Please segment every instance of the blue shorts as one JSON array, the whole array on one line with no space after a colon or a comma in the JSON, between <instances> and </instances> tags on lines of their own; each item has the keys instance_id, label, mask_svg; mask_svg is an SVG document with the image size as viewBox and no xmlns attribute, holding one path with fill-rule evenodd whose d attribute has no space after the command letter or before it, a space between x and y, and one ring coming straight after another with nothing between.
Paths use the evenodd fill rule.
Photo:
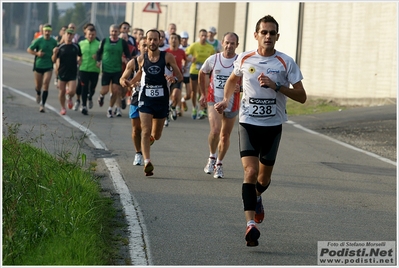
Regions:
<instances>
[{"instance_id":1,"label":"blue shorts","mask_svg":"<svg viewBox=\"0 0 399 268\"><path fill-rule=\"evenodd\" d=\"M129 118L132 119L139 118L139 110L138 106L134 105L131 104L129 110Z\"/></svg>"}]
</instances>

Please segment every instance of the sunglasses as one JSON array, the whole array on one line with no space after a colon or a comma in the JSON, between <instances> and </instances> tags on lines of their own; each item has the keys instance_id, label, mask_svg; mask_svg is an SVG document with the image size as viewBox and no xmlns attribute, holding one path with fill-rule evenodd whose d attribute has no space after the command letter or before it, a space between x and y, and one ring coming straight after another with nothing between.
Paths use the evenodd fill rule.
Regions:
<instances>
[{"instance_id":1,"label":"sunglasses","mask_svg":"<svg viewBox=\"0 0 399 268\"><path fill-rule=\"evenodd\" d=\"M260 34L264 35L271 34L269 35L273 36L277 35L277 31L273 30L271 31L263 30L259 32Z\"/></svg>"}]
</instances>

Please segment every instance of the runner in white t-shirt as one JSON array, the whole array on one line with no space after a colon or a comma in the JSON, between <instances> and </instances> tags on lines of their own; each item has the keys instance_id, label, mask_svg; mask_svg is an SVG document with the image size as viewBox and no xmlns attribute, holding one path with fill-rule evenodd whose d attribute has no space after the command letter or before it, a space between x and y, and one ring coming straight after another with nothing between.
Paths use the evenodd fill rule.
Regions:
<instances>
[{"instance_id":1,"label":"runner in white t-shirt","mask_svg":"<svg viewBox=\"0 0 399 268\"><path fill-rule=\"evenodd\" d=\"M268 15L259 20L256 25L255 38L258 42L257 50L241 53L234 64L234 71L228 79L225 86L224 100L214 105L215 109L220 113L227 107L228 101L235 90L237 82L242 78L243 90L239 120L239 145L242 164L244 168L244 179L242 187L242 196L247 227L245 237L247 246L257 246L260 235L256 223L261 223L264 218L264 212L261 195L270 185L272 172L276 158L282 131L282 123L287 120L286 111L286 96L298 102L304 103L307 97L302 82L303 77L299 68L292 58L280 52L275 50L275 44L279 38L279 25L272 16Z\"/></svg>"}]
</instances>

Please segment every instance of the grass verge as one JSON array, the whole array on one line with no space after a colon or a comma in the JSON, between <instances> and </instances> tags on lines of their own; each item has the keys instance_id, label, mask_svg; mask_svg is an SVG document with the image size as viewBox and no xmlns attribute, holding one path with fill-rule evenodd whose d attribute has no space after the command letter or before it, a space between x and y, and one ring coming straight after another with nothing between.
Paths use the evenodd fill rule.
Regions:
<instances>
[{"instance_id":1,"label":"grass verge","mask_svg":"<svg viewBox=\"0 0 399 268\"><path fill-rule=\"evenodd\" d=\"M336 111L344 110L349 108L351 107L340 105L333 101L329 101L324 99L314 99L308 98L306 102L302 104L291 99L287 98L287 110L288 116L293 115L302 115L322 113Z\"/></svg>"},{"instance_id":2,"label":"grass verge","mask_svg":"<svg viewBox=\"0 0 399 268\"><path fill-rule=\"evenodd\" d=\"M115 213L111 199L102 196L99 181L95 178L90 170L83 168L85 156L81 155L81 161L69 162L62 158L57 158L17 137L18 126L8 126L8 134L3 136L3 254L3 265L108 265L111 257L108 241L112 240L111 236L110 223Z\"/></svg>"}]
</instances>

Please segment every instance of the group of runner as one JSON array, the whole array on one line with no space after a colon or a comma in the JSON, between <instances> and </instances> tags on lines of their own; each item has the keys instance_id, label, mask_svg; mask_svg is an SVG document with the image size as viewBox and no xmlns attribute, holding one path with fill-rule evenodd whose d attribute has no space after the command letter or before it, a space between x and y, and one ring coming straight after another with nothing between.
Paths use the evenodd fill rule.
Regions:
<instances>
[{"instance_id":1,"label":"group of runner","mask_svg":"<svg viewBox=\"0 0 399 268\"><path fill-rule=\"evenodd\" d=\"M301 82L303 78L299 67L291 57L275 49L275 44L279 38L279 24L271 15L260 18L255 27L254 36L258 43L257 48L237 55L235 51L239 44L239 36L233 32L228 32L223 35L221 45L215 38L216 30L213 26L209 30L201 29L198 34L198 40L189 46L187 32L176 35L176 25L171 23L166 32L152 28L145 33L142 39L135 39L128 34L130 26L127 22L110 26L110 36L96 43L94 24L85 28L86 41L80 41L78 46L73 41L75 30L70 27L66 27L61 46L51 37L51 25L43 25L43 37L36 39L27 51L35 56L34 70L36 85L37 101L40 105L40 111L43 112L54 63L56 63L61 110L60 114L65 114L65 95L68 102L68 107L72 108L77 69L79 65L79 83L85 88L81 94L86 94L90 102L99 72L102 70L102 87L98 100L99 105L103 107L105 94L111 92L110 105L107 113L107 117L120 116L120 108L126 108L126 95L130 95L129 104L129 116L132 121L132 138L136 153L133 165L144 165L145 176L153 176L154 166L150 158L150 147L154 141L160 139L164 127L168 125L169 118L175 119L187 109L186 101L192 99L192 119L208 117L210 126L208 141L210 153L203 171L208 174L213 174L214 178L223 178L223 161L230 144L230 135L234 125L236 116L239 115L239 150L244 173L242 188L242 197L247 224L245 238L247 246L257 246L260 232L256 224L263 222L264 212L261 195L269 188L282 132L282 124L287 120L286 107L286 97L303 104L306 100L306 93ZM87 114L86 102L82 95L82 113ZM182 82L186 87L186 96L181 96ZM124 62L126 67L121 69Z\"/></svg>"}]
</instances>

